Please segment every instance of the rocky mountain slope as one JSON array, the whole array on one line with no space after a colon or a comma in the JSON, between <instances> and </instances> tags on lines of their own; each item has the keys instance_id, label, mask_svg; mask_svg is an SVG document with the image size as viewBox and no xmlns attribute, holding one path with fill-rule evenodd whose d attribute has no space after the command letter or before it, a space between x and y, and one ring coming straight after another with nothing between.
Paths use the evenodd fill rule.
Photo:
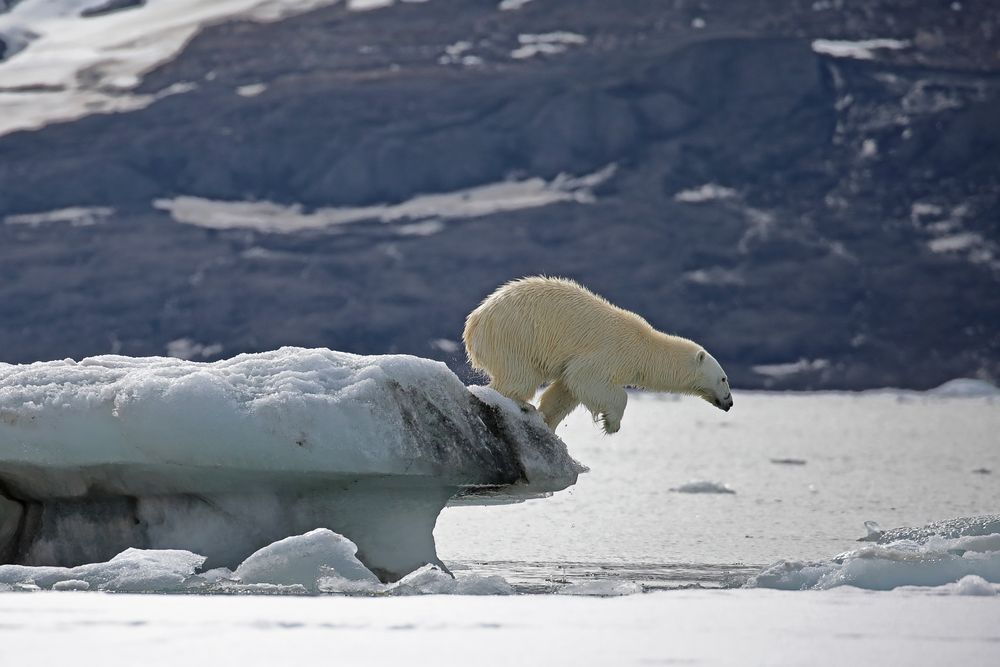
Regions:
<instances>
[{"instance_id":1,"label":"rocky mountain slope","mask_svg":"<svg viewBox=\"0 0 1000 667\"><path fill-rule=\"evenodd\" d=\"M572 276L661 328L699 340L726 366L736 387L855 388L890 385L924 388L957 376L1000 377L1000 19L987 2L745 2L433 0L383 5L364 11L337 3L275 20L229 20L202 29L178 54L119 91L102 79L100 63L76 75L75 84L122 102L120 113L97 113L0 135L0 359L11 362L115 352L210 359L291 344L369 353L404 352L440 358L468 377L459 339L464 316L497 284L532 272ZM8 68L32 52L30 47L0 63L0 126L6 100L39 92L5 84Z\"/></svg>"}]
</instances>

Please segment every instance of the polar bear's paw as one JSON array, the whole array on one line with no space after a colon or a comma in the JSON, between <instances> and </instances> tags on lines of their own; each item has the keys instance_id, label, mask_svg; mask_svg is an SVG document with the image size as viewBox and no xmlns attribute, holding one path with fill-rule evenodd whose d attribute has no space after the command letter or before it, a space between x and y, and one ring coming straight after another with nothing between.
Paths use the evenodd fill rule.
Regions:
<instances>
[{"instance_id":1,"label":"polar bear's paw","mask_svg":"<svg viewBox=\"0 0 1000 667\"><path fill-rule=\"evenodd\" d=\"M600 422L605 433L609 435L616 433L620 430L621 424L621 420L615 420L606 413L601 413L598 420Z\"/></svg>"}]
</instances>

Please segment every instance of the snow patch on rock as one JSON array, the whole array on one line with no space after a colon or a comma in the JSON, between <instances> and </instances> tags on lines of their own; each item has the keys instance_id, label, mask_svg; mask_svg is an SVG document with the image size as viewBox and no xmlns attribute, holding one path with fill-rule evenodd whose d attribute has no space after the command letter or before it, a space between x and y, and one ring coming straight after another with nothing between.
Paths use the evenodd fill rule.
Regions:
<instances>
[{"instance_id":1,"label":"snow patch on rock","mask_svg":"<svg viewBox=\"0 0 1000 667\"><path fill-rule=\"evenodd\" d=\"M364 221L394 222L435 219L437 224L411 231L417 235L441 232L440 219L466 219L566 202L589 204L597 200L592 190L612 177L616 169L613 164L596 172L578 177L563 174L549 181L538 177L493 183L447 193L419 195L399 204L382 204L360 207L328 207L308 211L299 205L285 205L264 201L220 201L188 196L155 200L154 207L169 212L176 222L214 229L250 229L272 233L292 233L310 230L321 230Z\"/></svg>"},{"instance_id":2,"label":"snow patch on rock","mask_svg":"<svg viewBox=\"0 0 1000 667\"><path fill-rule=\"evenodd\" d=\"M0 35L13 44L13 53L0 62L0 136L14 131L36 129L54 122L71 120L96 113L111 113L140 109L165 96L190 91L192 86L171 87L152 95L133 92L147 72L176 57L203 27L231 19L271 22L315 9L338 0L218 0L206 3L200 0L148 0L139 7L87 17L83 13L102 4L104 0L63 0L59 2L25 0L0 17Z\"/></svg>"}]
</instances>

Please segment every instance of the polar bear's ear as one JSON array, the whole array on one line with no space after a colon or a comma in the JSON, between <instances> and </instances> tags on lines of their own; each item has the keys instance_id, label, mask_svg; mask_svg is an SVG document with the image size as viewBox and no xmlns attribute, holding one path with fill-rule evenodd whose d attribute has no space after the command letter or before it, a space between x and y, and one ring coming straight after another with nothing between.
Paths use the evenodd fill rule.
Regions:
<instances>
[{"instance_id":1,"label":"polar bear's ear","mask_svg":"<svg viewBox=\"0 0 1000 667\"><path fill-rule=\"evenodd\" d=\"M706 352L703 350L699 350L696 355L696 360L698 364L699 364L703 363L706 357Z\"/></svg>"}]
</instances>

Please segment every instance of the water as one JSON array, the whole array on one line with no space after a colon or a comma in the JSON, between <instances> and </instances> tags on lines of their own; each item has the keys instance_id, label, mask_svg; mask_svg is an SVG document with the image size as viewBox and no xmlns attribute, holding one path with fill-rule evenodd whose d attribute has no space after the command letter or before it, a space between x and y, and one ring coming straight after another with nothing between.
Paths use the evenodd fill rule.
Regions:
<instances>
[{"instance_id":1,"label":"water","mask_svg":"<svg viewBox=\"0 0 1000 667\"><path fill-rule=\"evenodd\" d=\"M865 521L875 521L886 528L1000 511L1000 399L993 397L956 398L904 392L792 394L738 391L734 409L726 414L695 398L632 394L620 434L605 437L581 408L557 430L577 459L591 468L574 487L551 498L507 506L447 508L439 518L435 532L439 556L453 567L503 576L521 590L543 592L563 583L599 578L638 580L648 588L721 587L737 583L762 566L780 559L822 559L858 546L856 539L866 536ZM736 494L686 494L669 491L692 480L706 480L730 485Z\"/></svg>"}]
</instances>

